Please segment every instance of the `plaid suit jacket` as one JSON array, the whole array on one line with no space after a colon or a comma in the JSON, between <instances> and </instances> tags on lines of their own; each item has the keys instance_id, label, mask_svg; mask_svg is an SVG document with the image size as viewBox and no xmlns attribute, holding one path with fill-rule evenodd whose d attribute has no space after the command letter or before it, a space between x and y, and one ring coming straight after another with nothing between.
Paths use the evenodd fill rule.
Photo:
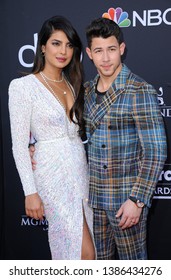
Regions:
<instances>
[{"instance_id":1,"label":"plaid suit jacket","mask_svg":"<svg viewBox=\"0 0 171 280\"><path fill-rule=\"evenodd\" d=\"M142 79L133 73L123 64L122 70L103 98L102 103L96 105L96 96L95 89L99 76L98 74L94 80L85 84L85 103L84 116L86 124L86 131L88 139L88 156L90 180L89 202L91 207L101 209L118 209L124 201L128 199L130 195L135 197L150 207L153 193L166 158L166 138L164 125L158 103L157 94L154 88Z\"/></svg>"}]
</instances>

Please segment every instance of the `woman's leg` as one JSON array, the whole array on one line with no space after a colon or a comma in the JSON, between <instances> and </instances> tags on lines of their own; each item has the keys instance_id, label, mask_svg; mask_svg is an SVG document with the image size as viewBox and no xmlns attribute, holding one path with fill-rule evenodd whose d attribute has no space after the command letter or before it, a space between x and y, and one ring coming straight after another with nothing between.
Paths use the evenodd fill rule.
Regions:
<instances>
[{"instance_id":1,"label":"woman's leg","mask_svg":"<svg viewBox=\"0 0 171 280\"><path fill-rule=\"evenodd\" d=\"M83 216L83 235L82 246L81 259L84 260L94 260L95 258L95 250L92 238L90 233L89 230L86 220L84 213Z\"/></svg>"}]
</instances>

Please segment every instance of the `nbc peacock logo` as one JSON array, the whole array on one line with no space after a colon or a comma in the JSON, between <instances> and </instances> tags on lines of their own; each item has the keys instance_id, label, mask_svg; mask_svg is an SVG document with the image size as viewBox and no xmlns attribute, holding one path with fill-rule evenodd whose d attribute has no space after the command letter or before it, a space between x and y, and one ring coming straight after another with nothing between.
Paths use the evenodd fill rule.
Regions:
<instances>
[{"instance_id":1,"label":"nbc peacock logo","mask_svg":"<svg viewBox=\"0 0 171 280\"><path fill-rule=\"evenodd\" d=\"M123 10L121 7L117 7L116 9L114 8L110 8L109 7L108 12L103 13L102 17L110 19L117 23L120 27L129 27L131 25L131 21L132 20L128 19L128 13L124 11Z\"/></svg>"}]
</instances>

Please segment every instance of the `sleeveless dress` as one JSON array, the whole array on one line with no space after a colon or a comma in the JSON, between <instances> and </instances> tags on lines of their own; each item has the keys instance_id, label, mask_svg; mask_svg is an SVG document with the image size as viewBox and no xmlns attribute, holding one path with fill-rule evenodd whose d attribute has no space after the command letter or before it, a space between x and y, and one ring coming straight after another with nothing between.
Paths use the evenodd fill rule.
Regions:
<instances>
[{"instance_id":1,"label":"sleeveless dress","mask_svg":"<svg viewBox=\"0 0 171 280\"><path fill-rule=\"evenodd\" d=\"M48 221L48 235L52 259L69 260L74 260L81 259L81 249L83 230L83 208L86 219L91 234L93 237L93 215L92 210L88 205L88 191L89 185L87 164L84 146L77 132L79 127L69 120L64 109L58 101L41 82L37 79L35 75L31 74L14 80L10 82L9 91L9 107L11 130L13 154L25 195L32 194L38 192L43 202L45 210L45 215ZM35 172L32 168L28 148L30 136L30 132L36 140L34 157L37 163Z\"/></svg>"}]
</instances>

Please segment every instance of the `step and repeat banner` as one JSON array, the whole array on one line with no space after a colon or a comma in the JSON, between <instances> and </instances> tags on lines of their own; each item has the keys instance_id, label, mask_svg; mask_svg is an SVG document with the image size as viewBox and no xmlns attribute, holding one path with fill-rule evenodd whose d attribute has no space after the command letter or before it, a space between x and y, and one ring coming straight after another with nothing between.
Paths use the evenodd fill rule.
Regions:
<instances>
[{"instance_id":1,"label":"step and repeat banner","mask_svg":"<svg viewBox=\"0 0 171 280\"><path fill-rule=\"evenodd\" d=\"M47 238L47 232L48 224L46 220L42 221L36 221L27 217L24 210L24 197L19 177L14 162L11 149L11 141L8 110L8 85L12 79L20 76L22 72L30 72L33 64L33 59L36 49L37 35L44 20L52 16L59 14L65 16L71 21L81 37L85 49L86 46L85 29L92 19L100 17L105 13L110 18L118 23L123 30L124 35L127 47L127 54L124 62L135 73L142 77L150 83L154 85L158 93L158 99L162 114L165 122L168 140L168 157L158 182L148 220L148 245L149 259L171 259L171 160L170 156L171 138L171 0L147 0L139 1L135 0L125 1L86 0L81 1L75 0L65 0L61 1L53 0L34 0L24 1L20 0L14 1L6 0L2 0L0 4L1 22L1 42L0 46L1 64L0 95L0 99L1 105L0 110L0 184L1 182L0 191L0 225L1 259L12 260L23 259L27 260L46 259L50 259L50 253ZM92 78L96 73L94 66L87 57L85 52L83 58L86 80Z\"/></svg>"}]
</instances>

